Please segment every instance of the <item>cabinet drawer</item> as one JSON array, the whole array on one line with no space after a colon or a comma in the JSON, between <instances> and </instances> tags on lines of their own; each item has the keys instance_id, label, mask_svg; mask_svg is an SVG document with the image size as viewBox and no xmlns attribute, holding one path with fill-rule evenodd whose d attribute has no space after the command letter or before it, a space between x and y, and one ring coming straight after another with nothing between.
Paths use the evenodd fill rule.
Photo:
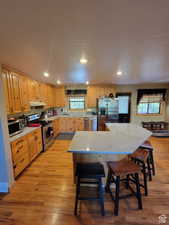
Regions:
<instances>
[{"instance_id":1,"label":"cabinet drawer","mask_svg":"<svg viewBox=\"0 0 169 225\"><path fill-rule=\"evenodd\" d=\"M11 143L12 155L12 157L14 165L18 162L23 155L28 152L28 150L27 141L25 137L21 138Z\"/></svg>"},{"instance_id":2,"label":"cabinet drawer","mask_svg":"<svg viewBox=\"0 0 169 225\"><path fill-rule=\"evenodd\" d=\"M29 158L28 153L25 153L19 160L15 166L14 167L14 176L16 177L28 166L29 162Z\"/></svg>"}]
</instances>

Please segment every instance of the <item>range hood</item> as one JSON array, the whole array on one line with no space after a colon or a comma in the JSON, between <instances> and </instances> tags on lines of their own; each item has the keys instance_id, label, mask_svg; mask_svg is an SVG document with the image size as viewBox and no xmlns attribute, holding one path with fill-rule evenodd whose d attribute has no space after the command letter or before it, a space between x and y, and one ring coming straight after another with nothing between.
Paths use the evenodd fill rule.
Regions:
<instances>
[{"instance_id":1,"label":"range hood","mask_svg":"<svg viewBox=\"0 0 169 225\"><path fill-rule=\"evenodd\" d=\"M45 102L37 101L31 101L30 104L31 107L35 107L46 106L46 103Z\"/></svg>"}]
</instances>

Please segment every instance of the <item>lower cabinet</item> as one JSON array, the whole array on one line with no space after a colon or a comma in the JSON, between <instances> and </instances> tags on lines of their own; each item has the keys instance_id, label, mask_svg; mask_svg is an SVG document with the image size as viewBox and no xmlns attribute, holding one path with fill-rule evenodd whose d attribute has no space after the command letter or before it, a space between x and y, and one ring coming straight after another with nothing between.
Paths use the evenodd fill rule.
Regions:
<instances>
[{"instance_id":1,"label":"lower cabinet","mask_svg":"<svg viewBox=\"0 0 169 225\"><path fill-rule=\"evenodd\" d=\"M88 131L92 130L92 122L91 120L87 118L88 119L81 117L60 117L53 121L54 135L55 136L56 136L60 133L72 132L81 131Z\"/></svg>"},{"instance_id":2,"label":"lower cabinet","mask_svg":"<svg viewBox=\"0 0 169 225\"><path fill-rule=\"evenodd\" d=\"M14 176L17 177L31 162L42 150L42 141L41 128L38 128L32 132L12 142L11 143L12 158L13 162Z\"/></svg>"}]
</instances>

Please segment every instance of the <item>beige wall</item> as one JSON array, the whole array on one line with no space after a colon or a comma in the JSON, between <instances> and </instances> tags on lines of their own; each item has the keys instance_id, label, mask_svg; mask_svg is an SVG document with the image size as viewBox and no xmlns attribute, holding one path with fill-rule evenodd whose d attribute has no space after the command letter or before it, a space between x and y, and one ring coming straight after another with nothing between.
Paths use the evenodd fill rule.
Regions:
<instances>
[{"instance_id":1,"label":"beige wall","mask_svg":"<svg viewBox=\"0 0 169 225\"><path fill-rule=\"evenodd\" d=\"M132 94L131 101L131 123L140 124L141 124L142 121L161 121L168 120L169 122L169 100L166 105L165 102L162 109L161 115L154 115L150 116L144 115L138 115L137 112L137 103L136 105L137 97L137 89L152 88L167 88L169 91L169 82L168 84L164 84L162 83L160 84L153 84L135 85L118 85L117 88L117 92L128 92Z\"/></svg>"}]
</instances>

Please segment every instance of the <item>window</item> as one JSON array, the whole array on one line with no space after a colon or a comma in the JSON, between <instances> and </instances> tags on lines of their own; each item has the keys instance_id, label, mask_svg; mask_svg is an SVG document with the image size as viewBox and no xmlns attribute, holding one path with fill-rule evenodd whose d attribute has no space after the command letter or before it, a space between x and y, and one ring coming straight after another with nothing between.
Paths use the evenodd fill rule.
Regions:
<instances>
[{"instance_id":1,"label":"window","mask_svg":"<svg viewBox=\"0 0 169 225\"><path fill-rule=\"evenodd\" d=\"M84 110L85 108L85 97L69 97L69 109L72 110Z\"/></svg>"},{"instance_id":2,"label":"window","mask_svg":"<svg viewBox=\"0 0 169 225\"><path fill-rule=\"evenodd\" d=\"M141 99L138 105L137 112L139 114L160 114L161 107L162 95L160 94L156 95L144 95Z\"/></svg>"}]
</instances>

